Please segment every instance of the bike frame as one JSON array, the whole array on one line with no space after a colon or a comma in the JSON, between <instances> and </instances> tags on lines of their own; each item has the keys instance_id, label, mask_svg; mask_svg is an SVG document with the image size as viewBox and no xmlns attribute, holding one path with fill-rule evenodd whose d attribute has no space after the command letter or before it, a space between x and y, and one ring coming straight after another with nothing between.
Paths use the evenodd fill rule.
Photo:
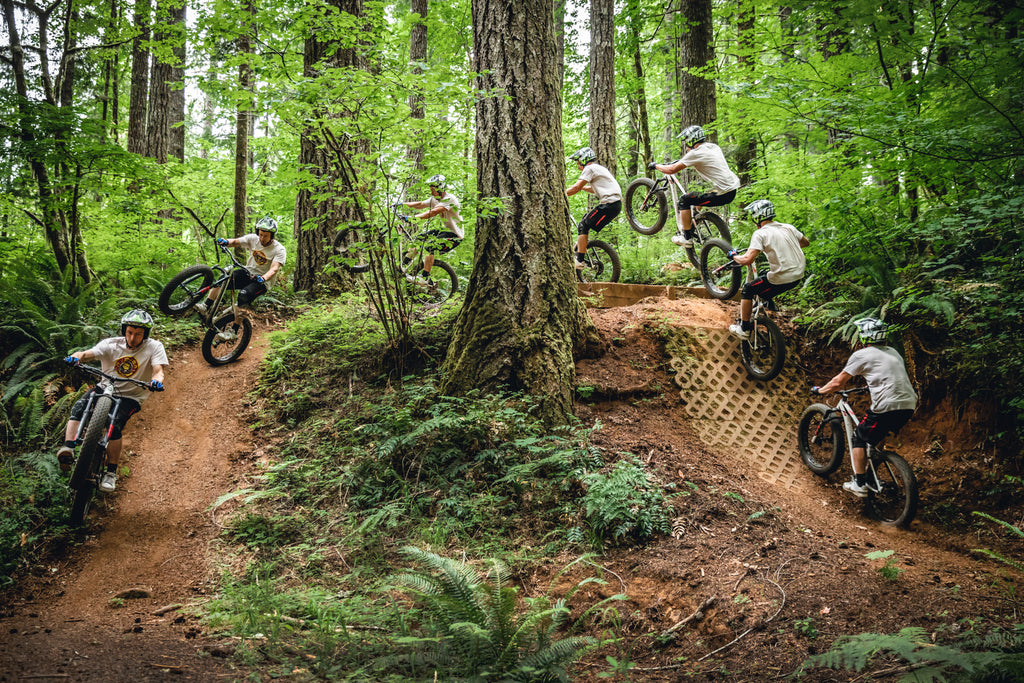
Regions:
<instances>
[{"instance_id":1,"label":"bike frame","mask_svg":"<svg viewBox=\"0 0 1024 683\"><path fill-rule=\"evenodd\" d=\"M687 191L683 183L679 178L679 174L662 174L662 177L654 181L654 184L644 202L644 208L647 208L647 201L658 192L663 192L666 188L670 191L671 201L670 209L675 220L676 228L677 233L681 234L683 226L679 213L678 204L679 197L685 195ZM699 213L694 211L693 206L691 206L691 221L694 221L704 213L698 209Z\"/></svg>"},{"instance_id":2,"label":"bike frame","mask_svg":"<svg viewBox=\"0 0 1024 683\"><path fill-rule=\"evenodd\" d=\"M232 279L233 273L236 269L246 267L234 255L228 247L217 246L228 256L231 262L229 268L218 264L212 266L213 270L218 271L223 275L207 287L201 289L197 292L203 294L214 288L220 288L213 305L207 313L208 319L207 327L222 332L220 328L216 327L215 321L228 312L227 308L219 312L225 297L230 291L230 310L235 316L236 321L241 314L237 302L237 292L233 287Z\"/></svg>"},{"instance_id":3,"label":"bike frame","mask_svg":"<svg viewBox=\"0 0 1024 683\"><path fill-rule=\"evenodd\" d=\"M840 399L833 409L842 415L847 449L850 458L851 470L853 469L853 445L852 436L861 419L847 400L847 396L851 393L865 393L867 389L840 390ZM866 444L866 458L872 481L867 484L876 494L881 490L872 456L872 444Z\"/></svg>"}]
</instances>

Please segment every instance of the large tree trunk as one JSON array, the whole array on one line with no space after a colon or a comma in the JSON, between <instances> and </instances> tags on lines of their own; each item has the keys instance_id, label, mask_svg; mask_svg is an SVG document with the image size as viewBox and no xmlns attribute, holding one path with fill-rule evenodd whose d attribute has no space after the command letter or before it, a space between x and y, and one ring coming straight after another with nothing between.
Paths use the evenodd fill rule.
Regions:
<instances>
[{"instance_id":1,"label":"large tree trunk","mask_svg":"<svg viewBox=\"0 0 1024 683\"><path fill-rule=\"evenodd\" d=\"M146 155L146 130L149 65L149 53L144 44L150 37L149 20L150 9L149 0L136 0L133 21L137 33L132 43L132 60L129 111L129 121L127 135L127 148L129 152L141 155Z\"/></svg>"},{"instance_id":2,"label":"large tree trunk","mask_svg":"<svg viewBox=\"0 0 1024 683\"><path fill-rule=\"evenodd\" d=\"M633 56L633 75L635 79L635 85L630 96L631 139L633 143L630 152L630 160L626 175L630 179L644 171L648 162L653 161L653 154L650 133L645 80L641 49L641 36L642 16L638 0L628 0L626 7L627 32L629 48Z\"/></svg>"},{"instance_id":3,"label":"large tree trunk","mask_svg":"<svg viewBox=\"0 0 1024 683\"><path fill-rule=\"evenodd\" d=\"M704 126L716 120L717 116L715 83L713 79L691 74L688 69L703 69L714 66L714 56L712 12L712 0L687 0L682 3L682 11L685 27L680 42L680 64L682 68L680 76L680 89L682 104L682 122L684 126L695 124Z\"/></svg>"},{"instance_id":4,"label":"large tree trunk","mask_svg":"<svg viewBox=\"0 0 1024 683\"><path fill-rule=\"evenodd\" d=\"M168 158L184 162L185 154L185 108L186 104L184 87L175 87L170 90L168 121L169 129ZM182 28L182 40L174 45L173 51L175 62L171 70L170 81L175 84L184 84L184 70L186 58L186 37L188 33L186 26L186 5L183 1L179 6L171 7L170 22Z\"/></svg>"},{"instance_id":5,"label":"large tree trunk","mask_svg":"<svg viewBox=\"0 0 1024 683\"><path fill-rule=\"evenodd\" d=\"M248 147L252 101L252 68L248 58L252 48L251 42L254 8L251 2L245 2L243 6L246 18L245 25L241 27L236 41L237 53L242 58L239 67L239 89L246 95L238 101L236 112L234 175L234 187L233 210L234 215L233 234L236 238L246 234L249 215L247 199L247 187L249 151Z\"/></svg>"},{"instance_id":6,"label":"large tree trunk","mask_svg":"<svg viewBox=\"0 0 1024 683\"><path fill-rule=\"evenodd\" d=\"M590 47L590 109L589 132L590 143L596 154L599 163L607 167L613 176L617 173L615 98L615 50L614 45L615 29L614 20L615 0L591 0L590 9L591 42Z\"/></svg>"},{"instance_id":7,"label":"large tree trunk","mask_svg":"<svg viewBox=\"0 0 1024 683\"><path fill-rule=\"evenodd\" d=\"M171 63L154 55L151 69L147 118L146 155L154 159L159 163L167 163L169 147L170 93L173 71ZM153 35L154 41L170 40L173 33L166 27L170 21L168 0L161 0L156 11L157 19Z\"/></svg>"},{"instance_id":8,"label":"large tree trunk","mask_svg":"<svg viewBox=\"0 0 1024 683\"><path fill-rule=\"evenodd\" d=\"M410 59L415 65L412 70L414 74L421 74L422 70L419 64L424 63L427 57L427 24L428 0L411 0L411 12L419 16L417 23L411 28L410 37ZM417 90L409 94L410 115L412 119L423 120L425 116L424 99L422 93ZM422 172L423 149L422 145L412 145L407 151L407 156L417 175ZM415 183L418 178L414 177L409 179L410 185Z\"/></svg>"},{"instance_id":9,"label":"large tree trunk","mask_svg":"<svg viewBox=\"0 0 1024 683\"><path fill-rule=\"evenodd\" d=\"M358 221L361 214L357 197L358 179L351 175L352 167L347 165L362 143L336 139L326 140L321 130L310 128L303 132L300 141L299 167L313 177L313 186L301 188L296 197L294 234L297 242L297 263L293 281L293 289L311 291L322 282L328 257L327 246L345 224ZM357 46L349 42L339 48L337 41L326 42L316 37L325 35L314 30L304 45L304 75L313 79L326 63L333 68L365 68L364 61ZM363 15L362 0L328 0L338 11L357 16ZM319 112L319 116L329 117L328 112Z\"/></svg>"},{"instance_id":10,"label":"large tree trunk","mask_svg":"<svg viewBox=\"0 0 1024 683\"><path fill-rule=\"evenodd\" d=\"M551 424L565 423L571 415L575 377L573 349L597 334L577 294L569 253L570 238L568 204L565 195L564 149L561 132L561 98L556 55L552 0L526 3L516 0L472 0L475 69L478 91L497 94L479 100L476 104L478 193L481 203L499 210L482 214L477 221L474 267L446 359L444 392L459 395L474 389L493 390L501 388L527 391L539 399L542 418Z\"/></svg>"}]
</instances>

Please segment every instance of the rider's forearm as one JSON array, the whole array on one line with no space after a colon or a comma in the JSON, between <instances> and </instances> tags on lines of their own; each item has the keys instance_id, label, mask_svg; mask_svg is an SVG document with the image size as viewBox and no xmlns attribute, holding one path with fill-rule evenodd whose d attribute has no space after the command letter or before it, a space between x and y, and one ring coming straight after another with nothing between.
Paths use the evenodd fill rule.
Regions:
<instances>
[{"instance_id":1,"label":"rider's forearm","mask_svg":"<svg viewBox=\"0 0 1024 683\"><path fill-rule=\"evenodd\" d=\"M827 383L819 388L819 393L826 394L830 393L844 386L850 377L846 372L840 372Z\"/></svg>"},{"instance_id":2,"label":"rider's forearm","mask_svg":"<svg viewBox=\"0 0 1024 683\"><path fill-rule=\"evenodd\" d=\"M164 379L164 374L163 365L157 365L153 367L151 378L152 381L163 383Z\"/></svg>"},{"instance_id":3,"label":"rider's forearm","mask_svg":"<svg viewBox=\"0 0 1024 683\"><path fill-rule=\"evenodd\" d=\"M95 356L92 352L88 350L84 350L70 354L74 357L77 358L81 361L89 361L94 360Z\"/></svg>"},{"instance_id":4,"label":"rider's forearm","mask_svg":"<svg viewBox=\"0 0 1024 683\"><path fill-rule=\"evenodd\" d=\"M656 165L656 169L665 174L671 175L677 173L684 168L685 168L685 164L679 162L669 164L660 164Z\"/></svg>"}]
</instances>

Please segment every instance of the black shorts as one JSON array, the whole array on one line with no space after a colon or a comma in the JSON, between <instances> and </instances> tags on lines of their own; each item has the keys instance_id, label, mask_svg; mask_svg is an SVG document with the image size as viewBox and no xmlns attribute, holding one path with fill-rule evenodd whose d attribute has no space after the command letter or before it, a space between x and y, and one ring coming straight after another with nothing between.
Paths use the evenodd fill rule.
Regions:
<instances>
[{"instance_id":1,"label":"black shorts","mask_svg":"<svg viewBox=\"0 0 1024 683\"><path fill-rule=\"evenodd\" d=\"M456 248L462 239L456 234L448 230L434 229L428 229L420 232L416 236L416 240L424 242L424 247L428 253L435 255L447 253Z\"/></svg>"},{"instance_id":2,"label":"black shorts","mask_svg":"<svg viewBox=\"0 0 1024 683\"><path fill-rule=\"evenodd\" d=\"M677 210L689 210L691 206L704 207L722 206L731 203L734 199L736 195L736 190L732 190L722 194L690 192L684 195L677 201Z\"/></svg>"},{"instance_id":3,"label":"black shorts","mask_svg":"<svg viewBox=\"0 0 1024 683\"><path fill-rule=\"evenodd\" d=\"M622 203L620 199L616 201L599 205L587 213L579 222L577 228L579 235L588 235L591 230L598 232L609 224L621 211Z\"/></svg>"},{"instance_id":4,"label":"black shorts","mask_svg":"<svg viewBox=\"0 0 1024 683\"><path fill-rule=\"evenodd\" d=\"M773 284L768 279L769 270L758 274L757 278L752 281L745 284L741 291L741 299L753 299L756 295L766 300L770 300L782 293L798 286L802 280L799 279L790 283L780 284Z\"/></svg>"},{"instance_id":5,"label":"black shorts","mask_svg":"<svg viewBox=\"0 0 1024 683\"><path fill-rule=\"evenodd\" d=\"M117 440L121 438L121 433L129 418L141 409L141 405L133 399L127 398L121 398L120 406L115 421L113 431L110 438L112 440ZM95 394L102 393L102 389L98 387L93 387L74 404L71 411L70 419L74 421L81 421L90 395Z\"/></svg>"},{"instance_id":6,"label":"black shorts","mask_svg":"<svg viewBox=\"0 0 1024 683\"><path fill-rule=\"evenodd\" d=\"M912 417L914 410L910 409L904 409L877 413L869 410L856 428L851 439L853 447L862 448L867 444L874 446L883 440L888 433L896 434Z\"/></svg>"},{"instance_id":7,"label":"black shorts","mask_svg":"<svg viewBox=\"0 0 1024 683\"><path fill-rule=\"evenodd\" d=\"M245 269L238 268L233 271L229 288L239 290L238 299L238 303L242 305L246 305L268 291L266 283L261 283L257 281L255 276Z\"/></svg>"}]
</instances>

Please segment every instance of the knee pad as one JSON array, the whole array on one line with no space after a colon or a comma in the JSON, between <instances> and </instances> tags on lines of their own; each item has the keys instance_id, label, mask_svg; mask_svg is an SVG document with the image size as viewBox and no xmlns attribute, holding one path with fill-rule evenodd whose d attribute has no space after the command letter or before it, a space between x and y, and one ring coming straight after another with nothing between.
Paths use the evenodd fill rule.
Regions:
<instances>
[{"instance_id":1,"label":"knee pad","mask_svg":"<svg viewBox=\"0 0 1024 683\"><path fill-rule=\"evenodd\" d=\"M239 290L237 297L237 301L239 305L246 306L255 298L247 286L246 288Z\"/></svg>"}]
</instances>

